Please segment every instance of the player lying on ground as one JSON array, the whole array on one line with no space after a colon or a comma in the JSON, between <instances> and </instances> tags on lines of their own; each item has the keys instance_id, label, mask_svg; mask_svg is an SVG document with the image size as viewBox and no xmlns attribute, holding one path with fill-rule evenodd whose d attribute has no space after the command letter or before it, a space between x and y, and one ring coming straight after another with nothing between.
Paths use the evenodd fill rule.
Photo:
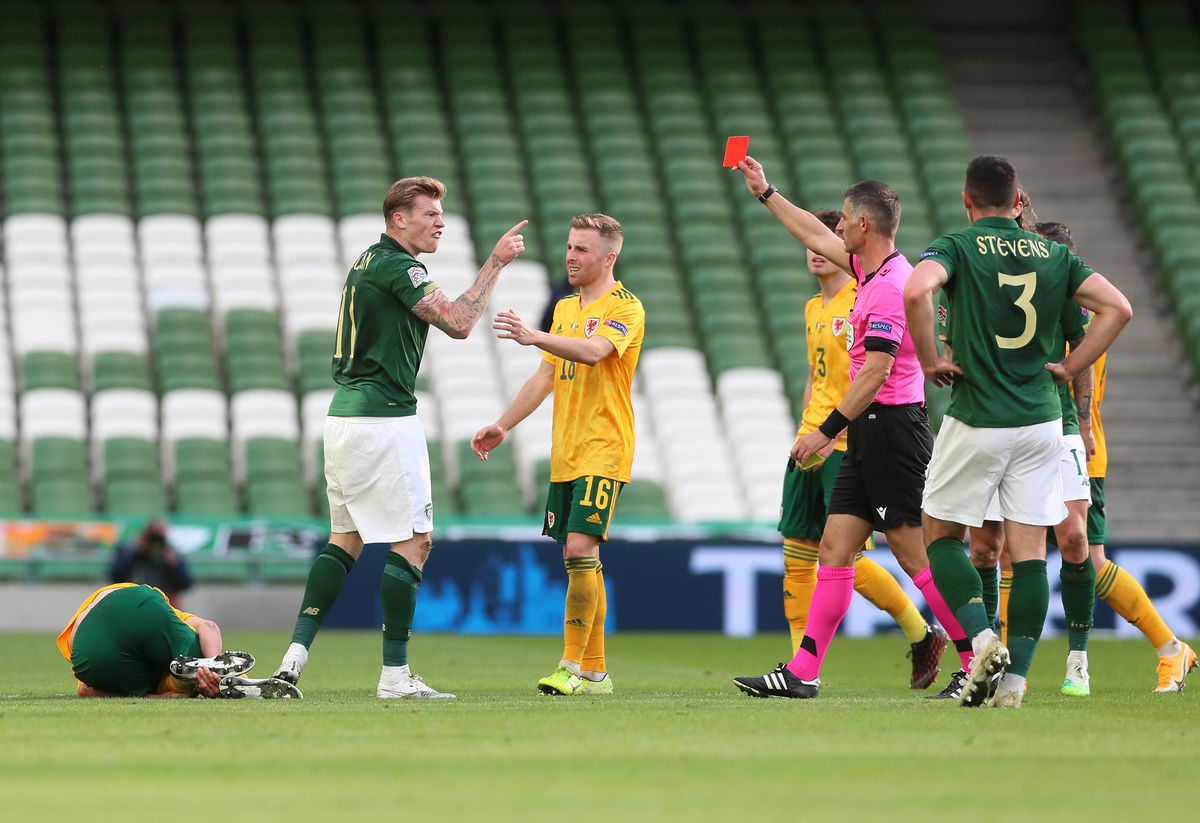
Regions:
<instances>
[{"instance_id":1,"label":"player lying on ground","mask_svg":"<svg viewBox=\"0 0 1200 823\"><path fill-rule=\"evenodd\" d=\"M1062 455L1061 404L1055 390L1091 364L1116 338L1133 313L1122 293L1063 247L1021 229L1011 215L1018 204L1017 171L1003 157L976 157L968 166L963 198L972 226L933 241L909 279L904 298L907 318L925 375L937 385L952 385L951 401L930 464L922 505L929 558L940 590L972 640L975 656L959 702L968 706L1020 707L1026 678L1046 618L1049 594L1045 558L1046 530L1066 517L1059 466ZM982 525L989 500L997 493L1014 564L1009 645L1001 644L984 609L981 579L964 550L965 527ZM1097 313L1081 345L1059 363L1054 348L1065 303L1072 300ZM950 342L957 365L936 351L932 294L945 286L953 324ZM988 697L988 682L998 672L1004 672L993 697Z\"/></svg>"},{"instance_id":2,"label":"player lying on ground","mask_svg":"<svg viewBox=\"0 0 1200 823\"><path fill-rule=\"evenodd\" d=\"M644 337L645 313L640 300L615 279L613 269L624 239L621 223L602 213L572 218L565 261L569 282L580 291L558 301L554 310L551 334L533 329L511 310L499 313L494 324L498 337L542 349L542 362L498 420L473 436L472 449L481 460L502 443L508 433L554 393L550 483L543 532L561 545L568 578L564 620L564 651L555 671L537 681L540 692L551 695L611 694L614 686L606 668L604 630L607 607L599 544L606 540L620 490L629 482L634 452L634 425L631 385Z\"/></svg>"},{"instance_id":3,"label":"player lying on ground","mask_svg":"<svg viewBox=\"0 0 1200 823\"><path fill-rule=\"evenodd\" d=\"M301 698L301 693L294 685L272 678L258 680L241 677L254 665L254 657L244 652L223 652L221 631L215 622L173 608L162 591L150 586L122 583L99 588L84 600L56 640L61 654L71 663L80 697L139 697L174 698L200 696L214 698Z\"/></svg>"},{"instance_id":4,"label":"player lying on ground","mask_svg":"<svg viewBox=\"0 0 1200 823\"><path fill-rule=\"evenodd\" d=\"M846 453L846 432L819 452L823 460L810 470L800 470L789 454L784 479L779 530L783 536L784 573L783 580L783 606L789 625L793 655L800 651L817 576L819 541L824 529L835 480ZM821 291L805 305L805 326L809 371L804 391L802 420L796 439L816 430L845 397L850 386L850 317L858 290L857 280L811 249L806 249L808 269L820 281ZM890 573L862 553L874 546L869 538L854 558L854 590L896 620L909 643L911 664L910 688L925 689L936 679L948 638L941 626L930 626ZM834 210L813 213L830 231L836 230L841 215Z\"/></svg>"},{"instance_id":5,"label":"player lying on ground","mask_svg":"<svg viewBox=\"0 0 1200 823\"><path fill-rule=\"evenodd\" d=\"M900 218L900 200L891 188L877 181L862 181L846 191L841 214L841 237L808 212L788 202L767 181L762 166L749 157L738 166L750 191L807 247L854 276L860 285L849 320L851 380L847 394L816 429L795 441L791 456L802 465L833 442L847 428L847 452L836 478L819 547L819 565L806 634L792 660L761 676L740 676L733 681L747 695L810 698L818 695L821 663L852 598L855 578L854 556L874 530L883 531L900 566L910 575L962 654L968 654L962 629L933 585L920 528L920 497L933 440L924 403L924 381L904 318L902 293L912 267L894 246Z\"/></svg>"}]
</instances>

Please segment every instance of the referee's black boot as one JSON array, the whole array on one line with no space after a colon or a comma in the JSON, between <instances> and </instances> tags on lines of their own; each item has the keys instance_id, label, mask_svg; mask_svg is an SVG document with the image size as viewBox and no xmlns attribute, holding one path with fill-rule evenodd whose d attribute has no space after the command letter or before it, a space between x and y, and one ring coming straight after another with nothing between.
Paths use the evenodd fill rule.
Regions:
<instances>
[{"instance_id":1,"label":"referee's black boot","mask_svg":"<svg viewBox=\"0 0 1200 823\"><path fill-rule=\"evenodd\" d=\"M820 685L819 678L809 681L803 680L792 673L784 663L780 663L776 668L762 676L740 676L733 679L734 684L745 694L756 697L776 697L805 699L817 697Z\"/></svg>"}]
</instances>

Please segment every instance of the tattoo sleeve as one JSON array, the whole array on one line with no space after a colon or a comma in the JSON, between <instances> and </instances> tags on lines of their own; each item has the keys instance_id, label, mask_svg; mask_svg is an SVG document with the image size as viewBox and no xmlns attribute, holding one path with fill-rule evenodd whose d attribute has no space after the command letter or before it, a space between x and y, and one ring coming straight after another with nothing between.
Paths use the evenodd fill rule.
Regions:
<instances>
[{"instance_id":1,"label":"tattoo sleeve","mask_svg":"<svg viewBox=\"0 0 1200 823\"><path fill-rule=\"evenodd\" d=\"M1089 423L1091 419L1093 390L1093 370L1090 366L1072 381L1075 401L1078 411L1078 416L1081 422Z\"/></svg>"},{"instance_id":2,"label":"tattoo sleeve","mask_svg":"<svg viewBox=\"0 0 1200 823\"><path fill-rule=\"evenodd\" d=\"M413 306L413 314L441 330L452 337L465 338L485 311L495 287L504 264L497 255L492 254L480 270L474 283L455 300L451 301L444 291L440 289L425 297Z\"/></svg>"}]
</instances>

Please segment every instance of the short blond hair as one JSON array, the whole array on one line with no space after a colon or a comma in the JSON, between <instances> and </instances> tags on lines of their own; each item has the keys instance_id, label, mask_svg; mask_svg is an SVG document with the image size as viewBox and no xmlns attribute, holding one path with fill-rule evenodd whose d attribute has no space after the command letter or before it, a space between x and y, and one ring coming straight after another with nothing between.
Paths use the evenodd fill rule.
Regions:
<instances>
[{"instance_id":1,"label":"short blond hair","mask_svg":"<svg viewBox=\"0 0 1200 823\"><path fill-rule=\"evenodd\" d=\"M601 213L593 213L572 217L569 228L576 229L591 229L597 231L603 240L608 244L611 251L619 254L623 244L623 230L619 221L612 217Z\"/></svg>"},{"instance_id":2,"label":"short blond hair","mask_svg":"<svg viewBox=\"0 0 1200 823\"><path fill-rule=\"evenodd\" d=\"M383 215L390 225L391 215L397 211L407 211L411 209L417 197L424 195L440 201L447 195L446 187L442 182L432 177L419 176L404 178L396 181L389 187L383 202Z\"/></svg>"}]
</instances>

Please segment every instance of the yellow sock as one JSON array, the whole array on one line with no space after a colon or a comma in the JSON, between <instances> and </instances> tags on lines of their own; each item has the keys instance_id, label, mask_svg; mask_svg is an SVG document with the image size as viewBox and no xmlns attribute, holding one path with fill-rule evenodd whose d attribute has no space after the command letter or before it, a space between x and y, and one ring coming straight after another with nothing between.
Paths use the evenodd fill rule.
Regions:
<instances>
[{"instance_id":1,"label":"yellow sock","mask_svg":"<svg viewBox=\"0 0 1200 823\"><path fill-rule=\"evenodd\" d=\"M785 538L783 546L784 560L783 599L785 616L788 622L793 655L798 651L804 635L813 592L816 584L816 573L818 562L818 551L815 545Z\"/></svg>"},{"instance_id":2,"label":"yellow sock","mask_svg":"<svg viewBox=\"0 0 1200 823\"><path fill-rule=\"evenodd\" d=\"M1167 644L1174 638L1174 634L1164 622L1141 585L1123 569L1111 561L1107 561L1096 578L1096 594L1119 615L1142 632L1156 650Z\"/></svg>"},{"instance_id":3,"label":"yellow sock","mask_svg":"<svg viewBox=\"0 0 1200 823\"><path fill-rule=\"evenodd\" d=\"M595 573L597 588L597 601L590 634L583 655L581 669L586 672L605 673L606 671L604 627L607 609L606 594L602 569L602 565L598 565Z\"/></svg>"},{"instance_id":4,"label":"yellow sock","mask_svg":"<svg viewBox=\"0 0 1200 823\"><path fill-rule=\"evenodd\" d=\"M1007 570L1001 569L999 587L998 618L1000 625L1001 642L1007 646L1007 632L1008 626L1007 615L1012 583L1013 573L1011 569Z\"/></svg>"},{"instance_id":5,"label":"yellow sock","mask_svg":"<svg viewBox=\"0 0 1200 823\"><path fill-rule=\"evenodd\" d=\"M568 580L565 604L564 627L564 650L562 659L577 664L581 663L591 632L598 601L598 585L596 571L599 565L598 558L591 557L565 558Z\"/></svg>"},{"instance_id":6,"label":"yellow sock","mask_svg":"<svg viewBox=\"0 0 1200 823\"><path fill-rule=\"evenodd\" d=\"M855 572L854 589L875 606L893 617L904 633L909 643L916 643L925 638L928 628L928 624L891 574L861 553L856 556L854 567Z\"/></svg>"}]
</instances>

